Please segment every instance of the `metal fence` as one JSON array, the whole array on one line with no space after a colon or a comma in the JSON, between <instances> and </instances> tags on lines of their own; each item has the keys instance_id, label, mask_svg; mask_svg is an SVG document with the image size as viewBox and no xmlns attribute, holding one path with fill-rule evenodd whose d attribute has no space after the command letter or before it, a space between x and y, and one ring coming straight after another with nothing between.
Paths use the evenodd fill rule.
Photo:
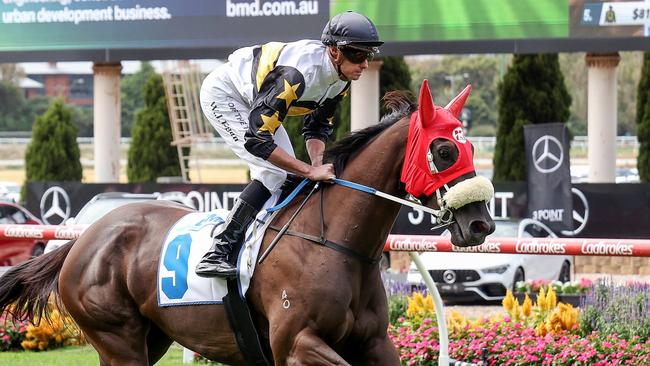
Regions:
<instances>
[{"instance_id":1,"label":"metal fence","mask_svg":"<svg viewBox=\"0 0 650 366\"><path fill-rule=\"evenodd\" d=\"M29 135L3 132L0 132L0 144L29 144L31 138ZM496 137L492 136L484 137L475 136L469 138L479 151L494 151L496 143ZM636 136L616 136L616 148L631 148L636 149L640 146ZM588 136L574 136L571 145L571 149L579 149L586 150L588 143ZM93 137L78 137L77 142L81 145L93 144ZM213 137L207 139L204 144L222 144L223 140L219 137ZM131 141L131 137L123 137L119 140L121 145L129 145Z\"/></svg>"}]
</instances>

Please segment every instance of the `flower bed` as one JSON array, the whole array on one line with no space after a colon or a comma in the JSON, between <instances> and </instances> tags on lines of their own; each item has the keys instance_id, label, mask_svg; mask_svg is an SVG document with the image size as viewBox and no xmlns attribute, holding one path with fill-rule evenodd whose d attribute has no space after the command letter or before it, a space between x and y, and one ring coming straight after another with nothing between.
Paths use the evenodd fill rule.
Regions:
<instances>
[{"instance_id":1,"label":"flower bed","mask_svg":"<svg viewBox=\"0 0 650 366\"><path fill-rule=\"evenodd\" d=\"M650 365L650 293L648 285L626 286L624 290L610 284L600 284L587 291L583 311L568 304L559 302L553 286L541 287L534 303L526 294L522 305L510 291L503 302L504 313L490 318L468 319L453 311L447 317L449 332L449 354L451 358L471 362L485 361L491 365ZM438 330L435 320L435 312L428 296L415 294L408 298L407 312L389 327L389 335L398 349L403 365L437 365L439 351Z\"/></svg>"},{"instance_id":2,"label":"flower bed","mask_svg":"<svg viewBox=\"0 0 650 366\"><path fill-rule=\"evenodd\" d=\"M39 351L73 345L85 344L85 340L83 336L72 319L60 314L54 305L51 302L48 306L48 317L33 324L31 322L14 320L6 315L0 316L0 351L38 350Z\"/></svg>"},{"instance_id":3,"label":"flower bed","mask_svg":"<svg viewBox=\"0 0 650 366\"><path fill-rule=\"evenodd\" d=\"M582 306L585 300L587 292L594 284L588 279L580 279L582 280L562 283L558 281L534 280L520 281L515 284L515 291L514 296L522 304L527 294L530 297L532 301L536 301L537 293L543 288L546 292L550 287L555 291L558 301L566 304L570 304L575 307Z\"/></svg>"},{"instance_id":4,"label":"flower bed","mask_svg":"<svg viewBox=\"0 0 650 366\"><path fill-rule=\"evenodd\" d=\"M638 337L628 341L613 335L603 335L593 332L584 337L571 332L549 333L543 336L536 335L535 330L506 317L501 321L472 325L450 333L449 352L451 358L474 362L482 361L483 350L487 350L487 361L489 365L636 365L650 365L650 341L641 341ZM424 322L420 328L415 328L409 324L400 324L390 327L390 338L398 348L403 365L438 366L439 345L437 328L431 326L430 322Z\"/></svg>"},{"instance_id":5,"label":"flower bed","mask_svg":"<svg viewBox=\"0 0 650 366\"><path fill-rule=\"evenodd\" d=\"M22 350L21 342L24 340L27 330L28 322L15 321L4 316L0 316L0 351L13 351Z\"/></svg>"}]
</instances>

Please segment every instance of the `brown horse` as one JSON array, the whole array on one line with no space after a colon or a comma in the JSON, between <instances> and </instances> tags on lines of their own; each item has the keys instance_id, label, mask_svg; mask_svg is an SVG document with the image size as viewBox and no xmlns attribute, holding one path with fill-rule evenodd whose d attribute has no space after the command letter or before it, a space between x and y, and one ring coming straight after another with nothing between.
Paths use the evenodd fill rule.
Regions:
<instances>
[{"instance_id":1,"label":"brown horse","mask_svg":"<svg viewBox=\"0 0 650 366\"><path fill-rule=\"evenodd\" d=\"M169 227L191 210L162 202L133 203L114 210L89 227L79 238L54 251L13 268L0 281L0 311L15 303L15 316L31 318L44 312L49 294L54 292L98 353L101 365L150 365L158 361L174 341L213 360L234 365L245 365L222 305L158 306L156 276L163 239ZM398 353L388 337L387 302L378 266L365 263L357 258L294 236L285 236L256 271L246 295L262 338L271 349L274 365L400 365ZM321 193L313 195L291 225L291 231L314 235L320 234L322 216L326 238L368 258L378 258L400 208L400 204L339 185L326 185ZM397 196L407 195L400 176L407 151L407 138L412 121L408 118L417 108L416 104L399 93L386 98L394 112L376 125L352 134L338 142L330 151L340 177ZM484 200L453 207L452 240L460 246L479 245L494 228ZM425 142L436 171L443 172L453 167L462 152L446 137ZM421 113L421 118L435 118L421 124L424 129L435 128L442 119L452 119L460 126L455 113L460 111L457 97L447 109L436 107L434 115ZM274 225L283 226L299 204L295 202L275 217ZM473 170L448 181L442 191L476 175ZM419 197L428 207L437 208L439 200L433 194ZM268 247L276 232L270 231L265 236L260 253ZM426 84L424 94L434 106ZM290 299L291 307L282 306L285 299Z\"/></svg>"}]
</instances>

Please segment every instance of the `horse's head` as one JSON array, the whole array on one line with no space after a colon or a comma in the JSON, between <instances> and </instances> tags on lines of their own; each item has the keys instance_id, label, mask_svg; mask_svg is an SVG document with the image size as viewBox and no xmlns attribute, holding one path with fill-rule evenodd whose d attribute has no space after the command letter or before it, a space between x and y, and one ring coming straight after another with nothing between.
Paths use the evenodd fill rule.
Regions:
<instances>
[{"instance_id":1,"label":"horse's head","mask_svg":"<svg viewBox=\"0 0 650 366\"><path fill-rule=\"evenodd\" d=\"M462 125L458 119L472 86L468 86L445 107L435 106L428 87L428 83L425 79L420 90L418 111L414 112L411 117L406 153L401 178L407 192L429 207L440 209L439 223L449 223L452 243L458 246L472 246L481 244L487 235L493 232L495 225L487 209L486 202L492 198L494 191L491 181L476 175L473 163L473 146L465 137Z\"/></svg>"}]
</instances>

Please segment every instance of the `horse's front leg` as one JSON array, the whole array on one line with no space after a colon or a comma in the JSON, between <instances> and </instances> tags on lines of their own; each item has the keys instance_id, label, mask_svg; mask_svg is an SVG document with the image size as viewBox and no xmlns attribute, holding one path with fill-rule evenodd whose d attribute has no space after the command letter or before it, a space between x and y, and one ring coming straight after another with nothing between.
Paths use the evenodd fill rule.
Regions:
<instances>
[{"instance_id":1,"label":"horse's front leg","mask_svg":"<svg viewBox=\"0 0 650 366\"><path fill-rule=\"evenodd\" d=\"M371 339L365 344L360 346L356 357L351 361L352 365L367 366L371 365L378 366L399 366L400 364L399 353L387 335L383 337L379 336Z\"/></svg>"},{"instance_id":2,"label":"horse's front leg","mask_svg":"<svg viewBox=\"0 0 650 366\"><path fill-rule=\"evenodd\" d=\"M350 364L339 355L320 338L314 331L309 328L305 328L294 337L291 347L286 358L286 365L291 366L301 366L305 365L322 366L334 365L339 366L350 366ZM275 356L276 365L285 364L281 357Z\"/></svg>"}]
</instances>

